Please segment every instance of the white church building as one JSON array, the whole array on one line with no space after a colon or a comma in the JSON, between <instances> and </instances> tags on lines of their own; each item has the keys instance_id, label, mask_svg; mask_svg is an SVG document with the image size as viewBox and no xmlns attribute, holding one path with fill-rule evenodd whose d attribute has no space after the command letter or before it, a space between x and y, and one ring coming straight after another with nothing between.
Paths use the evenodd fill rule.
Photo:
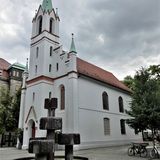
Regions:
<instances>
[{"instance_id":1,"label":"white church building","mask_svg":"<svg viewBox=\"0 0 160 160\"><path fill-rule=\"evenodd\" d=\"M128 116L125 111L129 109L129 104L131 100L131 91L111 73L100 68L95 65L83 60L79 58L75 47L73 34L70 50L69 52L64 51L60 43L59 30L59 25L60 19L57 12L53 9L51 0L43 0L43 2L40 6L32 22L32 36L31 41L29 71L26 67L26 70L23 74L23 81L21 99L20 113L19 128L23 129L23 144L22 148L24 149L28 148L29 137L46 137L46 132L39 129L39 122L41 117L47 117L47 110L44 109L44 102L45 98L51 98L55 97L58 98L58 107L56 111L56 117L62 117L63 121L63 132L68 133L80 133L81 137L81 144L78 148L89 148L125 144L137 140L141 140L141 135L136 135L134 131L128 127L124 120L128 118Z\"/></svg>"}]
</instances>

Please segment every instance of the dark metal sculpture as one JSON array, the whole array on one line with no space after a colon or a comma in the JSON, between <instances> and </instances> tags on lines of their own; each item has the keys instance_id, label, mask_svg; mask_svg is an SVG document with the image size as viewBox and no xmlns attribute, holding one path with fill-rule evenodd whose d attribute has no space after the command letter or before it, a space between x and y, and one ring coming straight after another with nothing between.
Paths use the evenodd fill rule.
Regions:
<instances>
[{"instance_id":1,"label":"dark metal sculpture","mask_svg":"<svg viewBox=\"0 0 160 160\"><path fill-rule=\"evenodd\" d=\"M62 118L56 118L55 115L55 110L57 107L57 98L54 98L50 99L45 99L45 101L44 108L48 110L48 117L42 117L40 120L40 129L45 130L47 130L47 134L46 138L31 138L29 142L29 153L35 153L35 159L38 160L54 160L55 146L57 144L61 145L65 145L65 160L71 160L74 158L73 155L73 145L78 144L80 144L80 134L64 134L60 132L54 132L57 130L61 130L62 128ZM79 159L88 159L86 158L80 158L76 157Z\"/></svg>"}]
</instances>

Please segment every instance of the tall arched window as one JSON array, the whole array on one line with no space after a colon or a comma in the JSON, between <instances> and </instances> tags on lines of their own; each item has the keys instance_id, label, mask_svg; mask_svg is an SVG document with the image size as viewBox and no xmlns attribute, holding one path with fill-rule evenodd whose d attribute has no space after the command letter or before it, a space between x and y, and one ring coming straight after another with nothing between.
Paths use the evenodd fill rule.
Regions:
<instances>
[{"instance_id":1,"label":"tall arched window","mask_svg":"<svg viewBox=\"0 0 160 160\"><path fill-rule=\"evenodd\" d=\"M122 119L120 121L120 125L121 133L122 135L126 134L125 121L126 120Z\"/></svg>"},{"instance_id":2,"label":"tall arched window","mask_svg":"<svg viewBox=\"0 0 160 160\"><path fill-rule=\"evenodd\" d=\"M63 110L65 109L65 88L62 84L60 87L60 109Z\"/></svg>"},{"instance_id":3,"label":"tall arched window","mask_svg":"<svg viewBox=\"0 0 160 160\"><path fill-rule=\"evenodd\" d=\"M49 32L52 33L53 33L53 30L54 22L53 18L50 19Z\"/></svg>"},{"instance_id":4,"label":"tall arched window","mask_svg":"<svg viewBox=\"0 0 160 160\"><path fill-rule=\"evenodd\" d=\"M124 111L123 100L121 96L118 98L119 104L119 112L124 113Z\"/></svg>"},{"instance_id":5,"label":"tall arched window","mask_svg":"<svg viewBox=\"0 0 160 160\"><path fill-rule=\"evenodd\" d=\"M102 95L103 107L104 110L109 110L109 105L108 94L105 92L104 91Z\"/></svg>"},{"instance_id":6,"label":"tall arched window","mask_svg":"<svg viewBox=\"0 0 160 160\"><path fill-rule=\"evenodd\" d=\"M42 31L42 16L39 16L38 21L38 33L39 35Z\"/></svg>"}]
</instances>

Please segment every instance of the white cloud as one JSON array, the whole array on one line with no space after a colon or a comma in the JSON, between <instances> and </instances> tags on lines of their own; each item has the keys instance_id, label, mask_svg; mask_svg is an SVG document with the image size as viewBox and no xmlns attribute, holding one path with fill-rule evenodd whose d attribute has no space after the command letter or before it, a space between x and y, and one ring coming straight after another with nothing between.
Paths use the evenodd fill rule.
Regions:
<instances>
[{"instance_id":1,"label":"white cloud","mask_svg":"<svg viewBox=\"0 0 160 160\"><path fill-rule=\"evenodd\" d=\"M113 73L122 80L127 75L134 74L137 69L142 66L146 66L160 63L160 44L159 46L160 38L160 1L156 0L140 0L136 1L130 0L83 0L79 1L71 0L70 1L62 0L57 1L53 0L53 4L54 8L59 8L59 15L61 20L60 25L60 37L65 50L70 49L71 33L75 32L75 41L79 57L92 62ZM1 0L0 11L0 57L5 58L11 62L18 61L24 63L29 55L31 30L31 21L42 0Z\"/></svg>"}]
</instances>

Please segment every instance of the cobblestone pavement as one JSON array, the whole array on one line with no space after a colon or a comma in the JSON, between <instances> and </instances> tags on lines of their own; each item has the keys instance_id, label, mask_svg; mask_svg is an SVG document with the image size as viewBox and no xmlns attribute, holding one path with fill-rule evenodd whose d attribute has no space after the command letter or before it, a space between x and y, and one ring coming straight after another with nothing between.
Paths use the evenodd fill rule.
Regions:
<instances>
[{"instance_id":1,"label":"cobblestone pavement","mask_svg":"<svg viewBox=\"0 0 160 160\"><path fill-rule=\"evenodd\" d=\"M128 146L119 146L121 147L116 147L102 148L92 149L77 151L75 151L74 155L84 156L89 158L89 160L147 160L150 158L142 158L138 156L128 156L127 154L127 150ZM19 150L15 148L0 148L0 160L12 160L18 158L27 157L31 157L35 156L33 154L29 154L26 150ZM56 152L56 155L63 155L64 153L63 151L60 151Z\"/></svg>"}]
</instances>

